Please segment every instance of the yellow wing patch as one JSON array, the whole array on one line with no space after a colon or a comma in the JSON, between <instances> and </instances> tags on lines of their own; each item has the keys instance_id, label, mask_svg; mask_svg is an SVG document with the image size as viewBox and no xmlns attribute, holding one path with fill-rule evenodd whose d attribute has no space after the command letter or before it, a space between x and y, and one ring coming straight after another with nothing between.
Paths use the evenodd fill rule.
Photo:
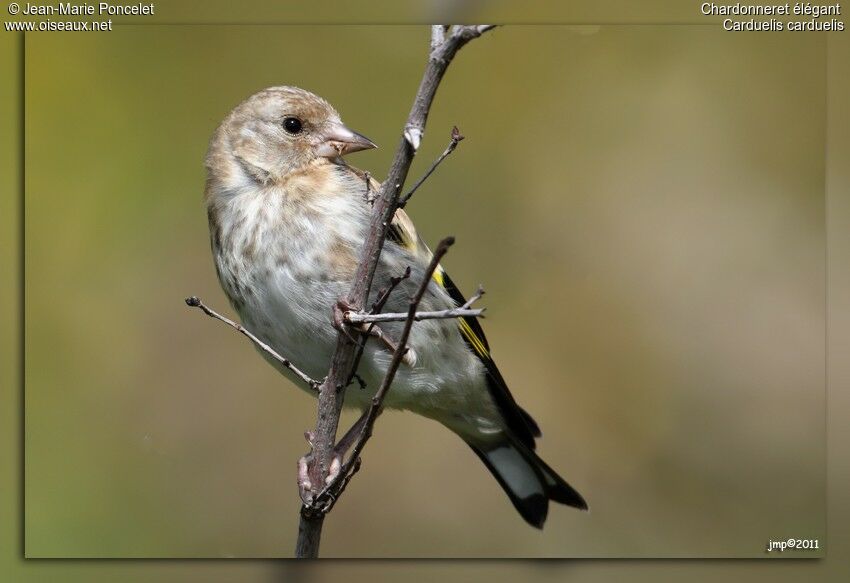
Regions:
<instances>
[{"instance_id":1,"label":"yellow wing patch","mask_svg":"<svg viewBox=\"0 0 850 583\"><path fill-rule=\"evenodd\" d=\"M489 359L489 352L482 342L475 334L469 325L464 319L459 320L461 332L463 335L474 349L482 358Z\"/></svg>"},{"instance_id":2,"label":"yellow wing patch","mask_svg":"<svg viewBox=\"0 0 850 583\"><path fill-rule=\"evenodd\" d=\"M485 359L489 359L489 351L483 342L475 333L466 320L461 318L458 322L461 333L470 345L476 352L481 357ZM436 283L445 289L445 273L441 266L435 271L432 277Z\"/></svg>"},{"instance_id":3,"label":"yellow wing patch","mask_svg":"<svg viewBox=\"0 0 850 583\"><path fill-rule=\"evenodd\" d=\"M444 279L444 273L441 267L439 266L434 272L432 277L441 287L445 288Z\"/></svg>"}]
</instances>

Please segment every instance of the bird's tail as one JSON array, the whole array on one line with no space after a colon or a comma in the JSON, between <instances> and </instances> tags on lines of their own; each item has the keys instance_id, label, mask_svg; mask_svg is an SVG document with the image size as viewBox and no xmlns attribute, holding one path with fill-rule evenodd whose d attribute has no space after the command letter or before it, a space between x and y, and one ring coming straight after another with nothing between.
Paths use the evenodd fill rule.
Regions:
<instances>
[{"instance_id":1,"label":"bird's tail","mask_svg":"<svg viewBox=\"0 0 850 583\"><path fill-rule=\"evenodd\" d=\"M581 495L543 461L536 453L518 441L506 435L504 440L485 444L467 442L488 468L508 495L512 503L527 522L538 528L542 528L548 512L549 499L583 510L588 510L587 504Z\"/></svg>"}]
</instances>

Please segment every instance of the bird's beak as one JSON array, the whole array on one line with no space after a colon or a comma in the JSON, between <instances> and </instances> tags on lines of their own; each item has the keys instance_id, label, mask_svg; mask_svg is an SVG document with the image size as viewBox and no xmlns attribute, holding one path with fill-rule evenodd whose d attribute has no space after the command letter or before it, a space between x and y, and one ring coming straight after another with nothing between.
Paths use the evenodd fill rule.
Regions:
<instances>
[{"instance_id":1,"label":"bird's beak","mask_svg":"<svg viewBox=\"0 0 850 583\"><path fill-rule=\"evenodd\" d=\"M325 140L318 146L318 156L333 158L353 152L375 148L379 147L366 137L358 133L353 131L341 124L337 123L328 127L323 136Z\"/></svg>"}]
</instances>

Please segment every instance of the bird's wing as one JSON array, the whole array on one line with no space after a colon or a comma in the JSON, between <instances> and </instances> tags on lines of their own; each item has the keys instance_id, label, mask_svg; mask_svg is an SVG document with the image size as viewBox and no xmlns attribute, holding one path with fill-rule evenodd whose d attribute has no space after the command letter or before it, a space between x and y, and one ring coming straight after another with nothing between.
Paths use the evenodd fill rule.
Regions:
<instances>
[{"instance_id":1,"label":"bird's wing","mask_svg":"<svg viewBox=\"0 0 850 583\"><path fill-rule=\"evenodd\" d=\"M481 361L485 366L488 390L503 416L507 426L522 443L531 449L535 447L534 438L541 435L539 427L530 415L516 403L490 354L490 347L477 317L464 317L456 319L461 334L469 348ZM388 239L407 250L426 263L430 262L432 255L431 251L418 235L412 221L402 209L398 209L389 228ZM466 304L466 299L443 268L439 266L433 276L434 281L443 288L457 305Z\"/></svg>"}]
</instances>

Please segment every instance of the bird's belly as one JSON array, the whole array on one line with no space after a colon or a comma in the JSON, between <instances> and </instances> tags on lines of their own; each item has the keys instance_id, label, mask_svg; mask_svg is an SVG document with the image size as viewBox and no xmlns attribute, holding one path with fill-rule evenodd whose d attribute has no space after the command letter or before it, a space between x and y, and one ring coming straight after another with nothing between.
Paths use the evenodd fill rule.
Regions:
<instances>
[{"instance_id":1,"label":"bird's belly","mask_svg":"<svg viewBox=\"0 0 850 583\"><path fill-rule=\"evenodd\" d=\"M256 286L256 299L248 300L240 312L244 325L276 351L314 379L321 380L327 373L336 344L337 332L332 323L332 305L347 289L347 282L312 281L300 280L279 273ZM416 357L415 365L401 364L384 403L389 408L412 410L427 417L442 418L457 413L491 415L480 363L468 350L457 331L455 321L423 321L414 324L408 343ZM362 409L368 407L389 368L392 354L387 347L375 339L369 338L357 372L366 387L355 381L346 391L345 405ZM395 340L401 335L401 323L383 325L386 333ZM283 367L264 355L277 368L301 388L307 388Z\"/></svg>"},{"instance_id":2,"label":"bird's belly","mask_svg":"<svg viewBox=\"0 0 850 583\"><path fill-rule=\"evenodd\" d=\"M345 283L296 277L285 271L265 270L265 275L254 277L253 297L246 300L239 312L245 326L282 356L288 359L300 369L315 379L322 379L326 374L336 342L336 331L332 325L332 307L337 298L341 297L346 288Z\"/></svg>"}]
</instances>

